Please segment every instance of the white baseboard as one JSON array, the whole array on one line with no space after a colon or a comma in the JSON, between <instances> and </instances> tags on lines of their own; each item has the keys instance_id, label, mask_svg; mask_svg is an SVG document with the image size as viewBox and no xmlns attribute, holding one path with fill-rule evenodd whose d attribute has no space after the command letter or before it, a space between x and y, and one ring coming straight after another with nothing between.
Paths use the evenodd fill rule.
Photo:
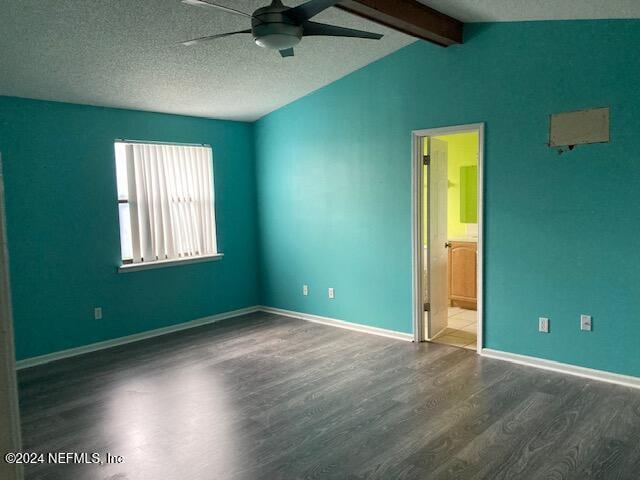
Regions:
<instances>
[{"instance_id":1,"label":"white baseboard","mask_svg":"<svg viewBox=\"0 0 640 480\"><path fill-rule=\"evenodd\" d=\"M51 362L60 359L67 358L134 342L200 326L259 311L258 306L253 306L237 310L222 313L152 330L78 347L55 352L22 360L16 362L16 369L18 370L35 366Z\"/></svg>"},{"instance_id":2,"label":"white baseboard","mask_svg":"<svg viewBox=\"0 0 640 480\"><path fill-rule=\"evenodd\" d=\"M522 355L496 350L483 348L480 353L482 356L507 361L514 363L557 372L604 382L612 383L634 388L640 388L640 378L636 377L618 374L605 371L576 366L559 362Z\"/></svg>"},{"instance_id":3,"label":"white baseboard","mask_svg":"<svg viewBox=\"0 0 640 480\"><path fill-rule=\"evenodd\" d=\"M299 312L264 306L259 306L259 310L266 312L294 318L316 323L337 327L360 332L406 341L413 341L413 335L406 333L353 323L342 320Z\"/></svg>"},{"instance_id":4,"label":"white baseboard","mask_svg":"<svg viewBox=\"0 0 640 480\"><path fill-rule=\"evenodd\" d=\"M57 360L84 354L159 336L217 322L227 319L260 311L266 312L336 327L406 341L413 341L412 334L359 324L337 319L271 307L263 306L253 306L245 308L213 315L174 325L65 350L26 359L15 362L17 370L47 363ZM479 352L482 356L561 373L640 389L640 377L628 376L595 369L586 368L549 360L491 349L484 348Z\"/></svg>"}]
</instances>

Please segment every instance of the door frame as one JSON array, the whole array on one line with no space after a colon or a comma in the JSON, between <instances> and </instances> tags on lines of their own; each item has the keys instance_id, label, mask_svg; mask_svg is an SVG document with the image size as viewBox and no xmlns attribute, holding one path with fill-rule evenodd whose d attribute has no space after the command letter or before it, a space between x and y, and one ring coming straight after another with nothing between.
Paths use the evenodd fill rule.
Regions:
<instances>
[{"instance_id":1,"label":"door frame","mask_svg":"<svg viewBox=\"0 0 640 480\"><path fill-rule=\"evenodd\" d=\"M0 422L8 424L10 445L0 445L3 455L8 452L16 452L21 451L21 430L15 362L12 307L11 300L9 268L9 257L7 243L4 192L4 182L2 156L0 152L0 356L0 383L5 388L0 388L0 395L7 395L2 401L3 406L1 414L2 418ZM0 466L0 473L8 473L10 480L19 480L23 478L23 468L21 464L10 465L4 462L4 466Z\"/></svg>"},{"instance_id":2,"label":"door frame","mask_svg":"<svg viewBox=\"0 0 640 480\"><path fill-rule=\"evenodd\" d=\"M478 238L477 247L478 251L476 280L477 284L477 344L476 349L478 353L482 350L483 342L484 307L483 296L484 272L483 264L484 258L484 168L485 122L418 130L413 131L411 136L412 148L411 164L412 168L412 291L413 333L415 342L427 341L423 318L424 314L423 295L423 221L422 210L424 186L422 170L423 166L422 150L423 138L469 132L478 132Z\"/></svg>"}]
</instances>

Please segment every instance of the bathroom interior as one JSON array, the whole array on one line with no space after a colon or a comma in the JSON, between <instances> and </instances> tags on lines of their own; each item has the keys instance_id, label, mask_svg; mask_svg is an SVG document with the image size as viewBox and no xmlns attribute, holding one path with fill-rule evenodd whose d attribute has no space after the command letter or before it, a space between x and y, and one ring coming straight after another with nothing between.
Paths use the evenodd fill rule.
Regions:
<instances>
[{"instance_id":1,"label":"bathroom interior","mask_svg":"<svg viewBox=\"0 0 640 480\"><path fill-rule=\"evenodd\" d=\"M477 346L477 274L478 236L478 161L479 135L477 131L431 137L446 143L447 179L446 212L447 222L447 274L448 310L445 326L434 334L430 341L475 350ZM428 240L427 201L428 169L424 168L424 172L423 237L425 279L428 278ZM425 311L425 317L429 314Z\"/></svg>"}]
</instances>

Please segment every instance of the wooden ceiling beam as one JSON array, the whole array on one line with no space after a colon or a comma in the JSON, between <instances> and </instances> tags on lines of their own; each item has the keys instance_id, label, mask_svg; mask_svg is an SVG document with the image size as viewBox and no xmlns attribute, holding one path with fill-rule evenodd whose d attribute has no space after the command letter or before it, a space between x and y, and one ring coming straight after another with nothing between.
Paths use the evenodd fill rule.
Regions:
<instances>
[{"instance_id":1,"label":"wooden ceiling beam","mask_svg":"<svg viewBox=\"0 0 640 480\"><path fill-rule=\"evenodd\" d=\"M454 44L459 44L463 42L463 22L435 10L415 0L341 0L336 7L351 13L410 35L445 47Z\"/></svg>"}]
</instances>

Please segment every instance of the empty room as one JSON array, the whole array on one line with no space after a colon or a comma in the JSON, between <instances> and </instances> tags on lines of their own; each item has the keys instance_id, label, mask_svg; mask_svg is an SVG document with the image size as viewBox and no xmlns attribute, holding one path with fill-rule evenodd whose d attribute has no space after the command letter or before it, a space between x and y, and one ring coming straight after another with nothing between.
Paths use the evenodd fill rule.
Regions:
<instances>
[{"instance_id":1,"label":"empty room","mask_svg":"<svg viewBox=\"0 0 640 480\"><path fill-rule=\"evenodd\" d=\"M640 3L631 0L551 2L515 0L112 0L1 0L0 11L0 480L506 479L637 479L640 466L640 256L633 239L640 235L640 55Z\"/></svg>"}]
</instances>

